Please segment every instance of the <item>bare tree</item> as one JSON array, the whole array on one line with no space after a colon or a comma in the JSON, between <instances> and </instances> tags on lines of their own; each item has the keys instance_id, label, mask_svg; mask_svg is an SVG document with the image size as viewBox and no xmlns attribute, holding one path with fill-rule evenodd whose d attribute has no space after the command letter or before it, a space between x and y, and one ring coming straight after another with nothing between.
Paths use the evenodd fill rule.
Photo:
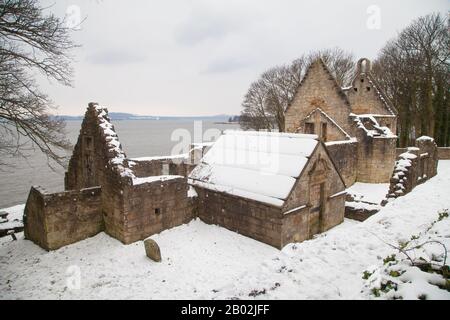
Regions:
<instances>
[{"instance_id":1,"label":"bare tree","mask_svg":"<svg viewBox=\"0 0 450 320\"><path fill-rule=\"evenodd\" d=\"M341 86L347 84L350 80L354 70L354 59L352 55L338 48L314 52L308 55L304 55L287 65L277 66L270 69L264 72L257 81L253 82L244 98L240 121L241 127L245 129L266 130L274 130L285 131L285 110L294 97L298 87L309 65L316 59L321 58L327 65Z\"/></svg>"},{"instance_id":2,"label":"bare tree","mask_svg":"<svg viewBox=\"0 0 450 320\"><path fill-rule=\"evenodd\" d=\"M13 155L25 156L25 150L36 147L50 159L61 165L65 164L61 152L70 148L70 142L65 138L64 122L52 116L51 112L54 107L48 96L40 92L31 72L38 71L48 78L67 86L71 85L72 70L70 66L71 58L67 53L75 46L69 36L71 29L67 27L64 19L60 19L51 14L46 14L47 9L40 6L36 0L0 0L0 156Z\"/></svg>"},{"instance_id":3,"label":"bare tree","mask_svg":"<svg viewBox=\"0 0 450 320\"><path fill-rule=\"evenodd\" d=\"M395 38L384 47L374 64L374 74L388 96L394 103L399 111L399 120L398 131L400 138L400 146L404 147L412 144L415 138L421 135L434 136L439 146L448 146L450 142L449 132L450 112L450 89L449 85L450 81L449 61L450 57L450 39L447 19L440 14L436 13L416 19Z\"/></svg>"}]
</instances>

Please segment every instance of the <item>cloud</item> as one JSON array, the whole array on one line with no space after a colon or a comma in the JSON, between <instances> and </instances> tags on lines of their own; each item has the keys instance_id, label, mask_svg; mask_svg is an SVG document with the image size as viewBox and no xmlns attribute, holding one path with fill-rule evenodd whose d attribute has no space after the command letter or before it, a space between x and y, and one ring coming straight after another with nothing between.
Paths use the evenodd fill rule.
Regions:
<instances>
[{"instance_id":1,"label":"cloud","mask_svg":"<svg viewBox=\"0 0 450 320\"><path fill-rule=\"evenodd\" d=\"M180 44L189 46L198 44L209 39L218 40L222 39L232 33L236 33L242 31L246 18L245 14L234 7L219 7L211 5L207 3L204 3L200 6L194 6L191 11L190 15L184 21L179 24L175 30L175 38Z\"/></svg>"},{"instance_id":2,"label":"cloud","mask_svg":"<svg viewBox=\"0 0 450 320\"><path fill-rule=\"evenodd\" d=\"M202 73L205 74L224 73L236 71L250 66L249 62L238 58L230 57L232 58L228 58L216 60L210 63Z\"/></svg>"},{"instance_id":3,"label":"cloud","mask_svg":"<svg viewBox=\"0 0 450 320\"><path fill-rule=\"evenodd\" d=\"M111 50L102 50L90 55L86 57L87 62L92 64L107 65L113 65L134 64L144 62L148 58L143 54L117 49L113 49Z\"/></svg>"}]
</instances>

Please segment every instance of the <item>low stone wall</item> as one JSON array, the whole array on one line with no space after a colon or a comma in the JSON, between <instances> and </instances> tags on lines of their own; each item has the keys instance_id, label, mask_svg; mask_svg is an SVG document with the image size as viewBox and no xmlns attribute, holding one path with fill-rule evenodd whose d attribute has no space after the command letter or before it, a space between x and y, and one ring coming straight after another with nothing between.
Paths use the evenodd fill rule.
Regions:
<instances>
[{"instance_id":1,"label":"low stone wall","mask_svg":"<svg viewBox=\"0 0 450 320\"><path fill-rule=\"evenodd\" d=\"M406 194L410 192L418 185L437 175L438 155L438 149L433 139L428 137L419 137L415 143L415 147L408 147L406 152L400 154L397 160L392 177L391 176L388 198L395 198Z\"/></svg>"},{"instance_id":2,"label":"low stone wall","mask_svg":"<svg viewBox=\"0 0 450 320\"><path fill-rule=\"evenodd\" d=\"M101 205L101 187L96 187L88 188L77 191L69 191L49 194L39 187L32 187L29 194L25 208L24 214L25 238L34 242L47 250L54 250L66 245L76 242L95 235L104 229Z\"/></svg>"},{"instance_id":3,"label":"low stone wall","mask_svg":"<svg viewBox=\"0 0 450 320\"><path fill-rule=\"evenodd\" d=\"M332 160L339 172L344 181L345 185L348 187L354 184L357 176L356 172L357 168L357 147L358 143L356 142L343 141L342 143L338 143L334 142L330 143L326 143L326 147L330 156Z\"/></svg>"},{"instance_id":4,"label":"low stone wall","mask_svg":"<svg viewBox=\"0 0 450 320\"><path fill-rule=\"evenodd\" d=\"M441 160L450 160L450 147L439 147L438 150L438 159Z\"/></svg>"},{"instance_id":5,"label":"low stone wall","mask_svg":"<svg viewBox=\"0 0 450 320\"><path fill-rule=\"evenodd\" d=\"M379 212L380 208L376 206L359 207L355 207L350 205L346 205L345 208L345 216L346 218L356 220L361 222L367 219L373 215Z\"/></svg>"},{"instance_id":6,"label":"low stone wall","mask_svg":"<svg viewBox=\"0 0 450 320\"><path fill-rule=\"evenodd\" d=\"M206 223L219 225L230 230L244 235L268 244L281 249L283 245L282 238L282 218L281 209L276 207L252 200L200 188L196 188L198 195L198 216Z\"/></svg>"},{"instance_id":7,"label":"low stone wall","mask_svg":"<svg viewBox=\"0 0 450 320\"><path fill-rule=\"evenodd\" d=\"M124 202L123 223L120 234L116 238L127 244L135 241L142 240L152 235L188 222L196 217L195 202L192 198L187 197L189 186L186 178L179 178L162 181L158 181L125 187L124 192Z\"/></svg>"}]
</instances>

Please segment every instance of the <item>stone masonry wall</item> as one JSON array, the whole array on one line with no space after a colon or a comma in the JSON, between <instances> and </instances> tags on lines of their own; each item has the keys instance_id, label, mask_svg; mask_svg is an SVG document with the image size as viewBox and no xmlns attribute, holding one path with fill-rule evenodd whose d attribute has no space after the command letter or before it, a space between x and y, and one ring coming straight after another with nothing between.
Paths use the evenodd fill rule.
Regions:
<instances>
[{"instance_id":1,"label":"stone masonry wall","mask_svg":"<svg viewBox=\"0 0 450 320\"><path fill-rule=\"evenodd\" d=\"M188 176L192 170L194 166L188 163L175 160L169 158L167 159L139 160L135 159L129 162L132 169L136 177L142 177L164 175L173 175ZM167 168L167 172L164 172L166 168Z\"/></svg>"},{"instance_id":2,"label":"stone masonry wall","mask_svg":"<svg viewBox=\"0 0 450 320\"><path fill-rule=\"evenodd\" d=\"M95 103L90 103L86 111L78 139L73 152L65 178L65 186L66 190L77 189L94 186L101 186L102 190L102 202L101 207L103 212L105 227L105 232L114 237L120 239L124 231L124 218L123 214L124 210L124 198L122 190L128 185L132 184L131 180L132 172L127 163L125 154L122 150L120 143L108 116L107 109L102 107Z\"/></svg>"},{"instance_id":3,"label":"stone masonry wall","mask_svg":"<svg viewBox=\"0 0 450 320\"><path fill-rule=\"evenodd\" d=\"M350 139L350 136L344 132L342 128L341 128L330 118L318 108L300 122L299 127L296 131L297 133L314 134L318 135L321 140L325 142L330 141L338 141L343 140ZM314 124L314 132L308 132L306 125L309 124ZM327 129L322 128L325 124Z\"/></svg>"},{"instance_id":4,"label":"stone masonry wall","mask_svg":"<svg viewBox=\"0 0 450 320\"><path fill-rule=\"evenodd\" d=\"M389 182L393 171L396 157L396 137L372 137L368 135L361 129L357 129L358 150L357 153L357 181L367 183L385 183Z\"/></svg>"},{"instance_id":5,"label":"stone masonry wall","mask_svg":"<svg viewBox=\"0 0 450 320\"><path fill-rule=\"evenodd\" d=\"M382 99L384 99L380 93L374 85L373 80L366 74L357 74L353 82L352 88L348 91L347 95L349 99L352 106L352 112L356 114L364 114L387 115L393 116L392 112L388 108ZM391 128L391 131L395 132L395 128Z\"/></svg>"},{"instance_id":6,"label":"stone masonry wall","mask_svg":"<svg viewBox=\"0 0 450 320\"><path fill-rule=\"evenodd\" d=\"M407 151L401 154L396 161L394 171L391 178L388 198L394 198L405 195L414 189L418 185L437 175L438 157L438 149L433 139L428 137L421 137L416 140L415 145L417 146L407 148Z\"/></svg>"},{"instance_id":7,"label":"stone masonry wall","mask_svg":"<svg viewBox=\"0 0 450 320\"><path fill-rule=\"evenodd\" d=\"M25 236L27 239L31 240L47 250L54 250L66 245L76 242L95 235L104 230L103 220L101 208L101 188L97 187L89 188L78 191L69 191L58 193L48 194L42 189L33 187L30 192L24 212Z\"/></svg>"},{"instance_id":8,"label":"stone masonry wall","mask_svg":"<svg viewBox=\"0 0 450 320\"><path fill-rule=\"evenodd\" d=\"M286 126L285 130L288 132L295 132L300 125L301 121L311 112L318 107L323 111L344 129L347 133L352 134L351 125L348 116L351 112L350 105L345 95L338 86L335 80L326 68L322 61L316 60L307 71L299 88L291 104L286 111L285 122Z\"/></svg>"},{"instance_id":9,"label":"stone masonry wall","mask_svg":"<svg viewBox=\"0 0 450 320\"><path fill-rule=\"evenodd\" d=\"M196 216L195 203L194 199L187 197L188 187L187 178L179 178L162 181L158 181L131 186L127 186L124 190L124 221L122 233L119 238L123 243L129 243L143 239L167 229L189 222Z\"/></svg>"},{"instance_id":10,"label":"stone masonry wall","mask_svg":"<svg viewBox=\"0 0 450 320\"><path fill-rule=\"evenodd\" d=\"M450 160L450 147L439 147L438 150L438 158L441 160Z\"/></svg>"},{"instance_id":11,"label":"stone masonry wall","mask_svg":"<svg viewBox=\"0 0 450 320\"><path fill-rule=\"evenodd\" d=\"M282 238L283 244L297 241L301 241L311 238L314 234L323 232L343 222L345 210L345 187L344 183L339 176L338 172L329 156L326 148L323 144L319 144L302 173L283 207L283 213L289 212L284 216ZM320 202L320 192L316 187L323 184L324 188L324 202L321 206L320 214L314 209ZM316 232L312 232L313 219L319 218L319 223ZM296 208L302 208L297 211Z\"/></svg>"},{"instance_id":12,"label":"stone masonry wall","mask_svg":"<svg viewBox=\"0 0 450 320\"><path fill-rule=\"evenodd\" d=\"M344 181L346 186L349 187L356 182L357 174L357 157L358 143L355 141L344 141L340 143L334 143L326 144L327 149L330 155L330 156Z\"/></svg>"},{"instance_id":13,"label":"stone masonry wall","mask_svg":"<svg viewBox=\"0 0 450 320\"><path fill-rule=\"evenodd\" d=\"M217 224L223 227L268 244L281 249L283 243L281 238L282 228L282 220L281 209L273 206L247 199L231 195L195 187L198 194L198 215L205 223L212 224Z\"/></svg>"}]
</instances>

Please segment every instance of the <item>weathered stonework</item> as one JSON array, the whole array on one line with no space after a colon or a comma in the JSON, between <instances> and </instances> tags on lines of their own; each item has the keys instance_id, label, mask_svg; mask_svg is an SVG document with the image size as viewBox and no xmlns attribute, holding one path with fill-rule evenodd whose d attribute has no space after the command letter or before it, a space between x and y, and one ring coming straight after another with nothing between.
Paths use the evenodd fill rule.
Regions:
<instances>
[{"instance_id":1,"label":"weathered stonework","mask_svg":"<svg viewBox=\"0 0 450 320\"><path fill-rule=\"evenodd\" d=\"M356 182L357 178L357 172L355 169L357 166L357 159L358 146L359 146L357 140L351 140L349 141L344 141L340 143L330 142L331 143L326 143L326 147L330 155L330 156L341 175L347 187L351 186Z\"/></svg>"},{"instance_id":2,"label":"weathered stonework","mask_svg":"<svg viewBox=\"0 0 450 320\"><path fill-rule=\"evenodd\" d=\"M396 155L396 136L380 136L368 135L364 128L358 128L356 131L356 138L358 142L356 166L356 181L367 183L383 183L389 181L394 167Z\"/></svg>"},{"instance_id":3,"label":"weathered stonework","mask_svg":"<svg viewBox=\"0 0 450 320\"><path fill-rule=\"evenodd\" d=\"M346 188L357 182L379 183L391 181L391 193L393 197L403 194L436 174L438 151L431 138L417 138L416 146L401 153L397 165L408 162L407 170L396 167L393 175L395 160L401 150L396 150L396 112L370 75L370 63L366 58L358 61L358 68L351 87L341 89L321 59L314 62L307 71L292 102L286 112L286 130L297 134L276 133L278 139L309 139L312 143L307 155L302 153L309 144L288 145L288 151L274 155L280 159L295 159L281 169L298 162L297 171L289 170L270 176L277 181L288 181L288 187L278 196L279 190L269 194L249 192L248 181L264 181L259 186L273 182L253 175L237 194L233 188L209 189L201 177L194 181L193 173L202 166L202 158L212 145L194 144L187 155L128 159L124 152L108 116L107 110L94 103L89 104L65 177L65 192L48 194L38 188L32 187L24 210L25 236L47 250L53 250L86 238L103 231L126 244L145 239L164 230L186 223L197 217L208 223L219 225L279 248L289 243L306 240L341 223L345 213L347 217L363 220L376 211L345 207ZM236 149L236 154L253 152L254 145L246 149ZM450 158L450 150L439 150L439 157ZM240 172L255 169L247 164ZM254 141L261 133L250 132ZM291 146L300 146L297 152L292 153ZM275 156L265 150L263 155ZM229 178L228 170L225 174Z\"/></svg>"},{"instance_id":4,"label":"weathered stonework","mask_svg":"<svg viewBox=\"0 0 450 320\"><path fill-rule=\"evenodd\" d=\"M291 242L301 242L329 229L343 222L345 207L345 185L329 156L325 146L319 143L294 186L283 206L279 207L248 199L196 186L198 194L199 216L203 221L212 224L217 224L231 230L258 240L279 248Z\"/></svg>"},{"instance_id":5,"label":"weathered stonework","mask_svg":"<svg viewBox=\"0 0 450 320\"><path fill-rule=\"evenodd\" d=\"M316 60L307 71L292 102L286 110L285 123L286 132L295 132L310 133L303 130L299 131L303 120L314 110L319 108L343 128L346 132L350 132L351 125L348 116L351 112L351 107L347 97L338 85L336 81L325 65L321 60Z\"/></svg>"},{"instance_id":6,"label":"weathered stonework","mask_svg":"<svg viewBox=\"0 0 450 320\"><path fill-rule=\"evenodd\" d=\"M389 181L393 171L396 155L396 133L397 112L377 85L370 72L370 60L362 59L358 62L356 74L352 82L352 86L347 88L340 88L331 73L321 59L311 64L306 73L291 104L286 111L285 126L287 132L312 133L318 135L326 144L332 159L336 165L348 188L355 182L380 183Z\"/></svg>"},{"instance_id":7,"label":"weathered stonework","mask_svg":"<svg viewBox=\"0 0 450 320\"><path fill-rule=\"evenodd\" d=\"M450 160L450 147L438 147L438 159L441 160Z\"/></svg>"},{"instance_id":8,"label":"weathered stonework","mask_svg":"<svg viewBox=\"0 0 450 320\"><path fill-rule=\"evenodd\" d=\"M388 198L394 198L405 195L413 190L418 185L423 183L437 174L438 156L438 149L436 144L432 138L428 137L421 137L416 139L415 146L407 148L407 151L398 156L393 174L391 178Z\"/></svg>"},{"instance_id":9,"label":"weathered stonework","mask_svg":"<svg viewBox=\"0 0 450 320\"><path fill-rule=\"evenodd\" d=\"M37 188L32 188L26 205L25 236L49 251L77 241L103 231L126 244L146 238L163 230L186 223L196 216L197 206L193 198L187 196L189 188L186 177L195 165L189 162L190 155L177 161L170 157L147 161L140 161L127 159L108 116L107 110L91 102L88 108L65 177L66 192L51 194L42 193ZM96 218L90 216L81 221L75 219L91 214ZM93 196L87 196L86 190L93 192Z\"/></svg>"},{"instance_id":10,"label":"weathered stonework","mask_svg":"<svg viewBox=\"0 0 450 320\"><path fill-rule=\"evenodd\" d=\"M76 242L95 235L104 230L104 227L101 208L101 187L96 187L50 194L39 188L32 187L27 202L24 213L25 233L26 238L32 240L46 250L54 250L66 245Z\"/></svg>"}]
</instances>

